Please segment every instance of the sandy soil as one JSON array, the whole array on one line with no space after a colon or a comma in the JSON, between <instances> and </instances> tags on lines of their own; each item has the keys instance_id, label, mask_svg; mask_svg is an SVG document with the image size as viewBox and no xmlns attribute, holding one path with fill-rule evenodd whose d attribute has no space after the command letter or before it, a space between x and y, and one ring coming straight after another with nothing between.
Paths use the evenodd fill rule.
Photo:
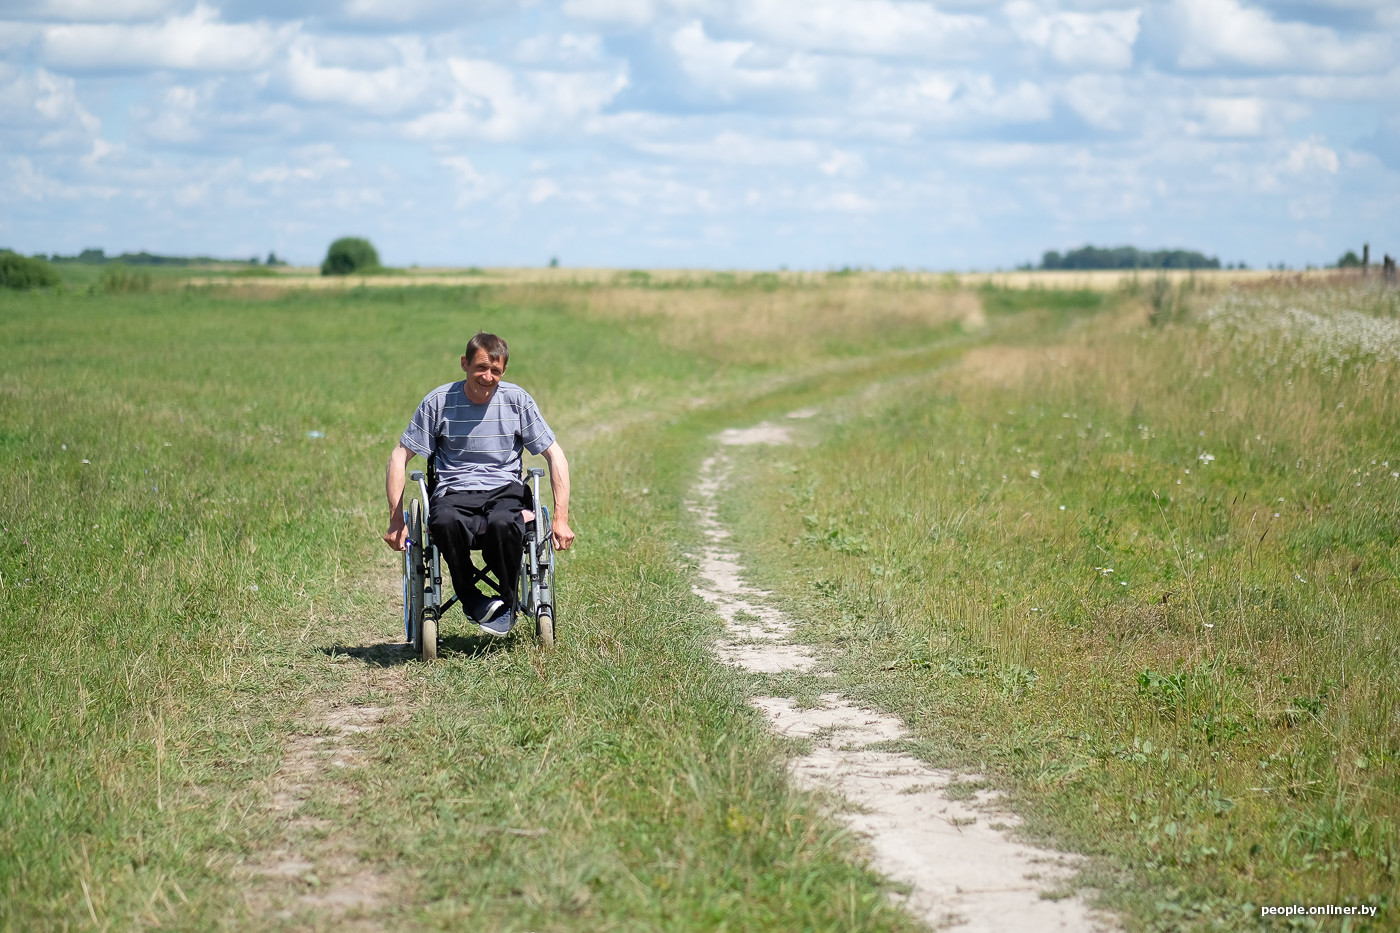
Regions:
<instances>
[{"instance_id":1,"label":"sandy soil","mask_svg":"<svg viewBox=\"0 0 1400 933\"><path fill-rule=\"evenodd\" d=\"M999 807L996 792L950 793L950 786L980 785L981 777L932 768L911 756L887 750L888 744L907 735L901 720L854 703L836 693L824 693L819 706L802 708L790 697L756 697L751 700L781 735L808 740L812 751L791 761L792 778L802 787L835 795L838 815L868 840L873 867L909 888L907 908L933 926L991 933L1112 930L1112 919L1092 910L1064 887L1075 865L1075 857L1022 844L1007 833L1017 825L1017 817ZM705 537L695 592L718 609L727 626L715 649L721 658L745 670L757 672L805 671L821 674L820 661L810 647L792 642L793 621L771 606L770 595L745 583L739 557L727 544L730 535L718 518L717 505L730 480L732 465L726 447L757 444L776 445L792 442L792 426L767 423L720 433L718 451L703 463L691 506ZM790 418L807 418L816 413L809 409L791 413Z\"/></svg>"}]
</instances>

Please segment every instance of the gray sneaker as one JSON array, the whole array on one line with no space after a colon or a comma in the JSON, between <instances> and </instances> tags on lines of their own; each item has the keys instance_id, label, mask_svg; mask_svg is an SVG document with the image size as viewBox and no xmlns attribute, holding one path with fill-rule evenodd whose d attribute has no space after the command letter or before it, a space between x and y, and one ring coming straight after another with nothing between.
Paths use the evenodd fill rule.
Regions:
<instances>
[{"instance_id":1,"label":"gray sneaker","mask_svg":"<svg viewBox=\"0 0 1400 933\"><path fill-rule=\"evenodd\" d=\"M479 627L483 633L499 637L504 637L510 633L515 623L516 612L506 609L502 603L502 609L486 622L480 623Z\"/></svg>"},{"instance_id":2,"label":"gray sneaker","mask_svg":"<svg viewBox=\"0 0 1400 933\"><path fill-rule=\"evenodd\" d=\"M469 599L463 601L463 610L474 622L483 623L491 619L503 609L505 604L502 600L496 597L483 595L478 592Z\"/></svg>"}]
</instances>

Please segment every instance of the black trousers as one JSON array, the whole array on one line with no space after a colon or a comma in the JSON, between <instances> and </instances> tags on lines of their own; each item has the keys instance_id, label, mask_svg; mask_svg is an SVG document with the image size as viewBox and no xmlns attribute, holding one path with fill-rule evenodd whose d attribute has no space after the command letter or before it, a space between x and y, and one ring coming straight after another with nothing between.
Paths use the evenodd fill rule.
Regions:
<instances>
[{"instance_id":1,"label":"black trousers","mask_svg":"<svg viewBox=\"0 0 1400 933\"><path fill-rule=\"evenodd\" d=\"M524 483L516 481L494 489L444 493L433 498L430 511L429 530L447 563L455 591L462 600L464 611L473 592L479 592L476 586L477 573L470 560L470 550L481 550L485 565L502 585L501 597L512 612L517 608L517 592L525 525L520 511L529 507Z\"/></svg>"}]
</instances>

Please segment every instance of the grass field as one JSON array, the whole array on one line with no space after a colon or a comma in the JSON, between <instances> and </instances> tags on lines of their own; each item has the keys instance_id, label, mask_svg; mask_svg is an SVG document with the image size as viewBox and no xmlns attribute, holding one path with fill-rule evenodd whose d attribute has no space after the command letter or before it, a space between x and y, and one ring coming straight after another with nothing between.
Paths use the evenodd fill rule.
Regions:
<instances>
[{"instance_id":1,"label":"grass field","mask_svg":"<svg viewBox=\"0 0 1400 933\"><path fill-rule=\"evenodd\" d=\"M1048 342L983 348L897 393L874 393L860 409L831 406L832 427L786 455L753 461L755 480L731 506L740 550L759 555L760 581L781 591L855 693L907 718L926 757L984 773L1013 792L1040 832L1101 859L1089 876L1132 921L1146 929L1250 928L1261 904L1371 904L1382 910L1375 928L1395 929L1400 735L1397 604L1400 593L1400 304L1394 291L1248 291L1205 297L1183 323L1152 329L1131 306Z\"/></svg>"},{"instance_id":2,"label":"grass field","mask_svg":"<svg viewBox=\"0 0 1400 933\"><path fill-rule=\"evenodd\" d=\"M1009 290L898 276L710 277L684 284L624 272L604 281L288 290L261 281L186 287L172 280L0 298L0 648L0 928L326 926L326 917L265 915L246 895L247 872L280 836L268 789L309 709L339 699L393 708L385 727L365 737L366 763L310 800L320 836L354 835L354 857L393 879L396 892L369 917L393 929L915 929L860 861L860 843L782 777L786 753L744 703L756 682L712 660L717 618L690 590L693 522L683 505L714 432L816 405L806 444L752 461L727 510L741 550L831 659L847 689L906 717L927 760L976 767L1010 790L1038 833L1093 856L1086 875L1132 929L1252 928L1248 903L1395 902L1397 494L1395 302L1368 291L1198 290ZM532 390L574 465L577 547L563 563L562 647L545 653L524 637L497 646L449 627L441 664L402 663L395 559L382 545L382 463L420 396L453 376L464 339L481 327L511 340L510 378Z\"/></svg>"}]
</instances>

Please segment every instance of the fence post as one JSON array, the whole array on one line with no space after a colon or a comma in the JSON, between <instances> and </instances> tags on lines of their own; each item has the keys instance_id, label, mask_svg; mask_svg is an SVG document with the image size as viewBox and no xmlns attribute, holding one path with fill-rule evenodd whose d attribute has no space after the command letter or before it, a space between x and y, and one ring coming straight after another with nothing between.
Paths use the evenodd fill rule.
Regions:
<instances>
[{"instance_id":1,"label":"fence post","mask_svg":"<svg viewBox=\"0 0 1400 933\"><path fill-rule=\"evenodd\" d=\"M1387 253L1384 257L1384 280L1387 286L1393 287L1397 287L1397 273L1396 260Z\"/></svg>"},{"instance_id":2,"label":"fence post","mask_svg":"<svg viewBox=\"0 0 1400 933\"><path fill-rule=\"evenodd\" d=\"M1363 278L1369 274L1369 243L1363 245L1363 249L1361 269Z\"/></svg>"}]
</instances>

